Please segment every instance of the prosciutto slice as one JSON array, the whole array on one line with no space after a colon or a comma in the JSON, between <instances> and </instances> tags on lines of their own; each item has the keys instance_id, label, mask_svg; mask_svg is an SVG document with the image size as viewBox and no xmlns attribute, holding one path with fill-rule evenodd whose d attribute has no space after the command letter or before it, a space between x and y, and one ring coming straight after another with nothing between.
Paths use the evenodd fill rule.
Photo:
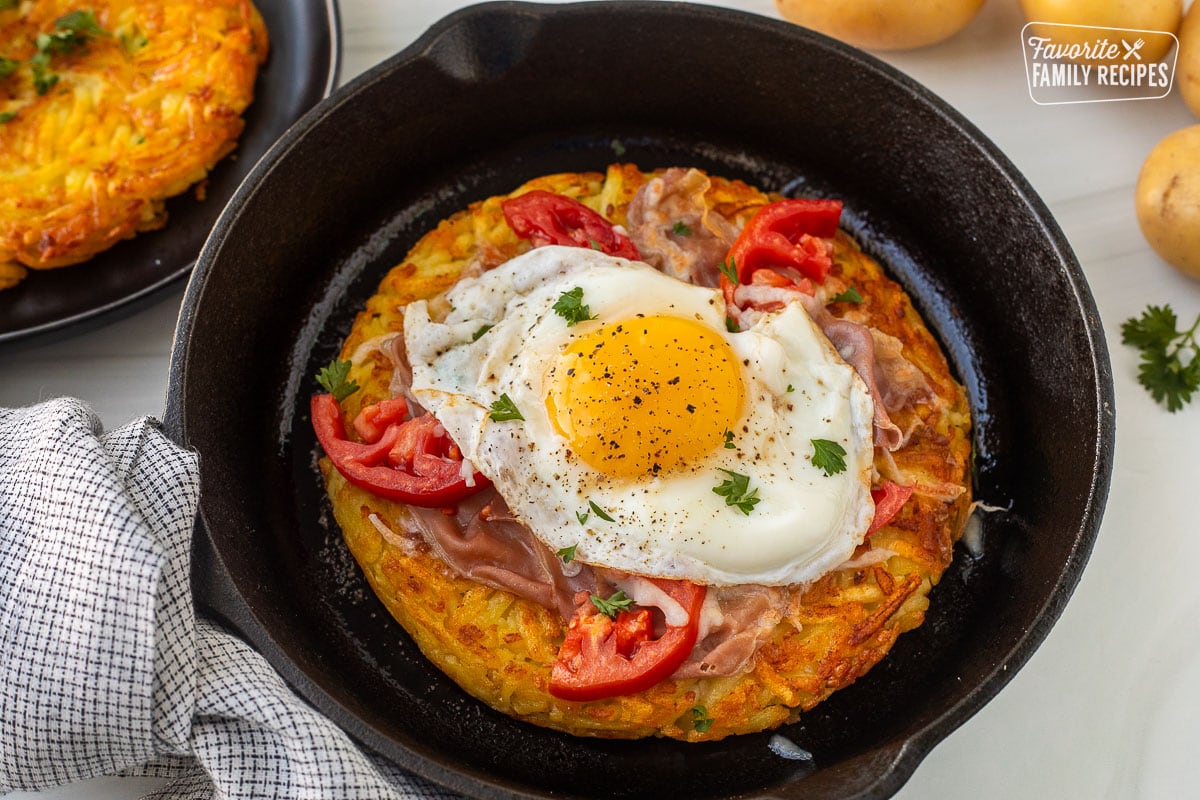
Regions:
<instances>
[{"instance_id":1,"label":"prosciutto slice","mask_svg":"<svg viewBox=\"0 0 1200 800\"><path fill-rule=\"evenodd\" d=\"M459 574L494 588L506 590L558 612L568 620L575 609L574 596L578 591L594 591L595 579L589 568L565 564L512 515L505 501L492 486L461 502L453 515L436 508L408 507L417 531L445 563Z\"/></svg>"},{"instance_id":2,"label":"prosciutto slice","mask_svg":"<svg viewBox=\"0 0 1200 800\"><path fill-rule=\"evenodd\" d=\"M665 273L694 284L715 288L719 283L720 267L738 234L738 229L721 215L709 210L704 198L711 185L709 177L695 169L670 168L640 188L630 203L627 216L629 234L645 261Z\"/></svg>"},{"instance_id":3,"label":"prosciutto slice","mask_svg":"<svg viewBox=\"0 0 1200 800\"><path fill-rule=\"evenodd\" d=\"M875 374L882 401L889 413L910 407L915 403L933 400L936 396L932 390L924 373L907 359L902 352L903 345L899 339L871 327L870 331L874 341L875 363Z\"/></svg>"},{"instance_id":4,"label":"prosciutto slice","mask_svg":"<svg viewBox=\"0 0 1200 800\"><path fill-rule=\"evenodd\" d=\"M675 678L693 678L737 675L749 668L758 649L770 636L783 617L789 594L786 588L751 585L710 588L702 618L700 636L690 656L674 673Z\"/></svg>"}]
</instances>

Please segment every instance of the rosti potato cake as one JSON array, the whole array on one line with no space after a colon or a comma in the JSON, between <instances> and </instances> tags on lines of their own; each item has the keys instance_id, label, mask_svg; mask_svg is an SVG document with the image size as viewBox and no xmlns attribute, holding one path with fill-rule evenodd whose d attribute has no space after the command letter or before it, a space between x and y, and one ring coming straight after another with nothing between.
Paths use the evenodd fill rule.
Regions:
<instances>
[{"instance_id":1,"label":"rosti potato cake","mask_svg":"<svg viewBox=\"0 0 1200 800\"><path fill-rule=\"evenodd\" d=\"M268 36L262 18L249 0L181 0L165 3L148 0L101 0L85 3L64 0L0 2L0 290L17 284L32 269L49 269L79 263L137 233L162 227L166 223L165 200L202 181L215 164L232 150L243 127L242 113L252 99L257 68L267 58Z\"/></svg>"},{"instance_id":2,"label":"rosti potato cake","mask_svg":"<svg viewBox=\"0 0 1200 800\"><path fill-rule=\"evenodd\" d=\"M330 394L313 397L313 421L327 456L319 462L337 523L374 591L428 658L474 697L516 718L576 735L626 738L657 735L699 742L771 728L787 722L869 671L903 633L922 624L930 590L946 568L970 510L970 420L965 394L905 292L842 231L800 241L812 252L829 256L819 281L780 269L741 283L726 255L752 219L762 220L777 199L747 185L682 168L645 173L631 165L613 165L606 173L560 174L534 179L509 195L475 203L426 234L385 278L356 319L336 362L320 376ZM640 600L632 606L614 589L626 573L573 560L574 548L553 549L541 543L482 475L460 466L442 473L428 508L405 502L423 470L411 454L434 454L431 476L473 445L449 440L443 427L401 421L418 412L404 334L405 313L420 307L439 319L464 314L441 294L462 280L500 271L503 264L554 238L613 252L630 241L656 267L697 285L718 286L733 300L730 331L778 309L781 285L786 303L802 295L814 323L836 340L848 329L869 332L874 441L867 454L874 519L838 566L811 580L787 585L710 585L701 612L689 605L686 624L669 618L671 601ZM633 636L603 658L637 664L641 650L691 625L695 628L687 660L645 688L565 700L560 670L597 654L588 645ZM518 236L521 218L506 219L505 200L540 191L575 199L617 227L608 229L565 205ZM595 318L584 297L564 293L553 311L584 320ZM605 512L594 504L577 512L581 526ZM754 520L756 497L743 490L744 517ZM663 580L656 585L673 590L689 581ZM489 336L487 325L467 334L477 340ZM587 637L596 624L609 639ZM371 469L403 472L402 480ZM655 613L636 618L645 602ZM623 610L602 607L615 598Z\"/></svg>"}]
</instances>

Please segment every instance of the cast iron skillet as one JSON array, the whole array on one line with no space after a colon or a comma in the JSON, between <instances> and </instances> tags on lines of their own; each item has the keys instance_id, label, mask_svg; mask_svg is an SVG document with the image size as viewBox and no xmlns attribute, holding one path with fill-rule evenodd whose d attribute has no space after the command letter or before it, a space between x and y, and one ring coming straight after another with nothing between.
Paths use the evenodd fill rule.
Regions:
<instances>
[{"instance_id":1,"label":"cast iron skillet","mask_svg":"<svg viewBox=\"0 0 1200 800\"><path fill-rule=\"evenodd\" d=\"M899 788L928 751L998 691L1045 637L1080 576L1097 531L1109 480L1113 442L1113 391L1104 340L1081 270L1043 203L994 145L936 97L873 58L805 30L760 17L700 5L616 2L557 6L494 2L452 14L406 50L323 101L278 143L234 196L205 246L187 292L172 363L169 422L176 435L200 452L203 486L195 587L199 600L244 633L304 696L369 746L421 775L467 794L484 797L887 797ZM982 556L960 550L934 595L928 620L863 679L780 732L813 757L794 761L774 755L768 733L697 745L658 740L629 742L577 739L513 721L472 700L426 662L368 589L341 543L319 486L307 407L316 369L331 358L361 304L422 233L472 200L510 190L531 176L562 170L599 169L618 158L650 167L690 164L788 193L834 194L846 201L845 226L905 285L947 350L974 408L977 496L1012 511L984 515Z\"/></svg>"},{"instance_id":2,"label":"cast iron skillet","mask_svg":"<svg viewBox=\"0 0 1200 800\"><path fill-rule=\"evenodd\" d=\"M340 38L336 0L255 0L270 33L270 55L256 78L255 100L245 113L246 125L234 155L222 160L209 174L204 201L197 200L190 190L168 201L169 222L165 228L124 241L77 267L34 272L15 288L0 293L0 344L36 335L42 336L84 323L111 322L118 311L129 312L186 276L223 206L258 159L297 118L332 91L337 77Z\"/></svg>"}]
</instances>

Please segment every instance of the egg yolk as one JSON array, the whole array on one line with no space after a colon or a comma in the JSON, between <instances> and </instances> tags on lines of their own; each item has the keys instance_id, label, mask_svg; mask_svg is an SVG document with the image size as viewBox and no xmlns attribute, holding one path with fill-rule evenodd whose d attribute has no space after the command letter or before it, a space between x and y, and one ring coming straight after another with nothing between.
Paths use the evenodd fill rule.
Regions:
<instances>
[{"instance_id":1,"label":"egg yolk","mask_svg":"<svg viewBox=\"0 0 1200 800\"><path fill-rule=\"evenodd\" d=\"M737 357L720 333L695 320L665 316L651 316L606 324L575 339L562 353L550 374L546 405L549 416L574 453L596 470L618 477L656 475L683 469L729 441L742 413L744 386Z\"/></svg>"}]
</instances>

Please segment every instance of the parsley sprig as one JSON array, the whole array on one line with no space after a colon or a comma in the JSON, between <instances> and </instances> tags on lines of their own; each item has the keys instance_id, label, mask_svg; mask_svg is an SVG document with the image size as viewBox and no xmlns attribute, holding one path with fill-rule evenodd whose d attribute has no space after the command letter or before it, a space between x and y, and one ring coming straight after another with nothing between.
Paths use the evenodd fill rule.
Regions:
<instances>
[{"instance_id":1,"label":"parsley sprig","mask_svg":"<svg viewBox=\"0 0 1200 800\"><path fill-rule=\"evenodd\" d=\"M592 513L593 513L599 518L605 521L611 522L615 519L602 509L593 501L589 499L588 503Z\"/></svg>"},{"instance_id":2,"label":"parsley sprig","mask_svg":"<svg viewBox=\"0 0 1200 800\"><path fill-rule=\"evenodd\" d=\"M846 470L845 457L848 453L841 445L831 440L814 438L810 440L814 450L812 461L813 465L823 470L827 477Z\"/></svg>"},{"instance_id":3,"label":"parsley sprig","mask_svg":"<svg viewBox=\"0 0 1200 800\"><path fill-rule=\"evenodd\" d=\"M1156 402L1165 404L1169 412L1178 411L1191 400L1192 394L1200 388L1200 344L1196 337L1200 324L1200 314L1187 330L1178 331L1178 318L1169 305L1160 306L1149 305L1140 318L1130 318L1122 324L1122 342L1138 349L1141 353L1138 380L1150 393Z\"/></svg>"},{"instance_id":4,"label":"parsley sprig","mask_svg":"<svg viewBox=\"0 0 1200 800\"><path fill-rule=\"evenodd\" d=\"M863 302L863 298L860 292L852 285L845 290L833 296L829 302L843 302L847 303L858 304Z\"/></svg>"},{"instance_id":5,"label":"parsley sprig","mask_svg":"<svg viewBox=\"0 0 1200 800\"><path fill-rule=\"evenodd\" d=\"M723 261L718 267L720 272L728 279L730 283L736 286L740 284L738 270L734 259L731 256L727 261Z\"/></svg>"},{"instance_id":6,"label":"parsley sprig","mask_svg":"<svg viewBox=\"0 0 1200 800\"><path fill-rule=\"evenodd\" d=\"M754 507L762 499L757 496L757 489L749 490L749 476L721 468L717 469L729 477L719 485L711 489L715 494L725 497L726 505L736 507L748 516Z\"/></svg>"},{"instance_id":7,"label":"parsley sprig","mask_svg":"<svg viewBox=\"0 0 1200 800\"><path fill-rule=\"evenodd\" d=\"M583 303L583 288L578 286L573 289L562 293L553 306L553 310L566 320L567 326L570 327L582 321L597 319L591 314L589 306Z\"/></svg>"},{"instance_id":8,"label":"parsley sprig","mask_svg":"<svg viewBox=\"0 0 1200 800\"><path fill-rule=\"evenodd\" d=\"M691 708L693 727L698 733L706 733L711 727L715 720L711 717L709 717L705 706L698 705Z\"/></svg>"},{"instance_id":9,"label":"parsley sprig","mask_svg":"<svg viewBox=\"0 0 1200 800\"><path fill-rule=\"evenodd\" d=\"M348 380L351 364L349 360L341 360L335 359L318 371L316 378L319 385L332 395L339 403L351 394L359 390L359 386L354 380Z\"/></svg>"},{"instance_id":10,"label":"parsley sprig","mask_svg":"<svg viewBox=\"0 0 1200 800\"><path fill-rule=\"evenodd\" d=\"M629 610L634 606L634 601L626 596L623 590L619 590L606 599L594 594L590 594L589 598L593 604L601 613L614 619L616 618L619 612Z\"/></svg>"},{"instance_id":11,"label":"parsley sprig","mask_svg":"<svg viewBox=\"0 0 1200 800\"><path fill-rule=\"evenodd\" d=\"M36 43L38 51L30 60L35 89L38 95L44 95L58 82L59 77L49 72L50 60L54 56L71 54L84 47L95 38L111 35L99 25L92 11L88 10L75 10L56 19L54 26L54 32L37 34Z\"/></svg>"},{"instance_id":12,"label":"parsley sprig","mask_svg":"<svg viewBox=\"0 0 1200 800\"><path fill-rule=\"evenodd\" d=\"M562 560L564 564L569 564L574 560L576 551L578 544L558 549L555 554Z\"/></svg>"},{"instance_id":13,"label":"parsley sprig","mask_svg":"<svg viewBox=\"0 0 1200 800\"><path fill-rule=\"evenodd\" d=\"M494 421L524 420L525 419L521 413L517 408L514 402L506 393L502 393L499 399L493 402L490 407L490 418Z\"/></svg>"}]
</instances>

